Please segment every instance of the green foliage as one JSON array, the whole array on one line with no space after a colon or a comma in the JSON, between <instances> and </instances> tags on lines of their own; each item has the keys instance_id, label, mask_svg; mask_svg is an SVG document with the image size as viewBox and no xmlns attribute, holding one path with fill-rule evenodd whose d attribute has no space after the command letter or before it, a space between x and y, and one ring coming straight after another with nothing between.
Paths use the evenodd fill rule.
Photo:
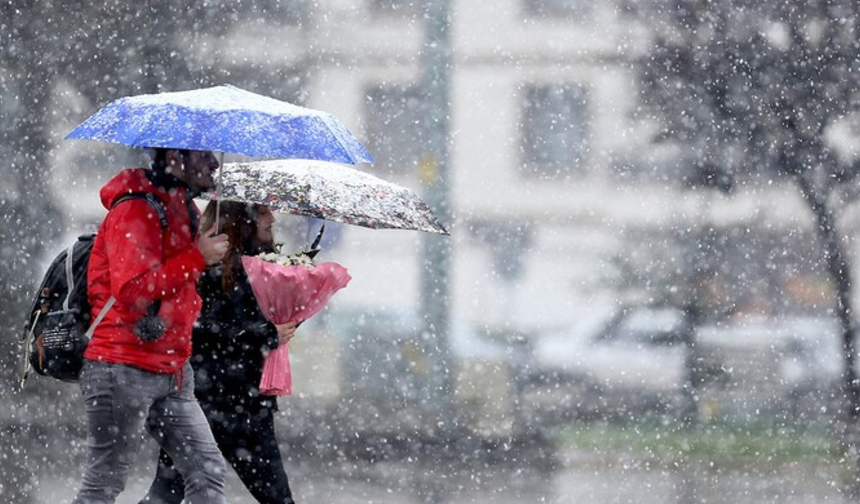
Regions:
<instances>
[{"instance_id":1,"label":"green foliage","mask_svg":"<svg viewBox=\"0 0 860 504\"><path fill-rule=\"evenodd\" d=\"M842 463L842 455L834 446L832 438L825 425L811 425L764 423L741 424L735 423L714 423L702 425L698 428L686 429L676 421L662 422L656 418L642 421L619 424L576 424L568 427L559 435L563 445L591 454L598 458L625 455L631 458L647 460L669 466L687 461L724 466L775 465L804 461L827 463Z\"/></svg>"}]
</instances>

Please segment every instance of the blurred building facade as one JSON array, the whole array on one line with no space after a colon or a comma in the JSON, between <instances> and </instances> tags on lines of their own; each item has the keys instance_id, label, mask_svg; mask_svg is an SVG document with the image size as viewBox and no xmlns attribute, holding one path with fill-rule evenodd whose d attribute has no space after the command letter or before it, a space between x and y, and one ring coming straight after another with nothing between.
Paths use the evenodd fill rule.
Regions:
<instances>
[{"instance_id":1,"label":"blurred building facade","mask_svg":"<svg viewBox=\"0 0 860 504\"><path fill-rule=\"evenodd\" d=\"M775 270L796 272L778 280L817 304L827 295L808 260L794 265L761 252L798 245L813 224L795 189L778 184L751 185L727 196L710 189L683 187L696 178L680 153L649 143L656 129L638 114L638 94L632 61L648 50L648 33L635 13L635 2L579 0L503 0L491 3L451 0L451 7L450 200L453 206L451 287L452 316L478 326L537 332L556 329L599 308L612 308L628 279L623 269L644 258L648 263L682 261L684 253L664 244L679 239L674 230L712 227L734 246L732 275ZM235 85L337 114L365 142L378 160L370 172L421 192L424 131L420 129L423 28L421 2L402 0L322 0L261 8L225 36L197 35L195 67L219 66ZM387 306L395 310L415 311L419 301L421 259L418 233L345 228L333 230L327 258L349 265L355 280L334 302L352 308ZM99 217L101 210L93 201L99 183L91 183L69 198L71 211ZM73 168L59 171L58 184L65 189L78 183ZM767 305L767 295L748 301L752 309L771 311L781 308ZM718 252L710 260L716 265L728 257ZM60 154L82 148L64 144ZM750 256L760 263L747 268ZM846 229L857 229L856 218Z\"/></svg>"},{"instance_id":2,"label":"blurred building facade","mask_svg":"<svg viewBox=\"0 0 860 504\"><path fill-rule=\"evenodd\" d=\"M727 257L735 266L749 263L749 257L761 258L756 266L740 267L742 275L786 267L799 274L775 280L805 292L820 285L808 260L787 266L765 251L790 248L811 228L811 219L793 187L777 184L745 187L728 197L712 189L694 188L696 175L681 153L649 143L655 127L639 116L634 60L647 51L649 39L632 3L579 0L505 0L488 4L456 0L451 2L450 138L451 142L450 183L452 208L452 316L483 326L540 331L561 326L600 307L614 304L621 275L615 262L648 247L648 242L665 243L674 230L710 226L744 252ZM305 23L272 25L251 33L244 29L227 40L222 49L237 66L237 76L246 65L289 65L307 72L296 98L310 106L328 110L343 118L366 143L378 159L371 172L421 192L423 135L420 125L423 27L420 1L368 0L361 2L330 0L304 5ZM418 302L420 275L419 236L409 233L371 231L345 228L330 256L349 265L356 274L353 284L337 302L354 306L363 304L413 310ZM735 310L779 310L781 306L765 306L764 296L739 296ZM717 252L711 263L727 259ZM802 256L815 258L814 248ZM667 263L683 257L662 257Z\"/></svg>"}]
</instances>

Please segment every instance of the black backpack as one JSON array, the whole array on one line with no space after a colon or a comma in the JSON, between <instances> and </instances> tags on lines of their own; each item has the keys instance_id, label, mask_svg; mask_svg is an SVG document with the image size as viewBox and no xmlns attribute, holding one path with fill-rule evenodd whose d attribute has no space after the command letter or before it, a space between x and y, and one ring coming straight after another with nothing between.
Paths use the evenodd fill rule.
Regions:
<instances>
[{"instance_id":1,"label":"black backpack","mask_svg":"<svg viewBox=\"0 0 860 504\"><path fill-rule=\"evenodd\" d=\"M114 301L112 297L91 324L90 318L91 308L87 292L87 272L89 259L94 243L95 233L82 236L53 260L43 278L29 310L22 342L24 357L21 387L25 383L31 368L40 374L68 382L77 382L83 364L83 354L95 328L110 309ZM151 205L158 215L163 230L167 229L168 223L164 206L155 195L147 193L130 193L117 199L112 206L131 199L144 199Z\"/></svg>"}]
</instances>

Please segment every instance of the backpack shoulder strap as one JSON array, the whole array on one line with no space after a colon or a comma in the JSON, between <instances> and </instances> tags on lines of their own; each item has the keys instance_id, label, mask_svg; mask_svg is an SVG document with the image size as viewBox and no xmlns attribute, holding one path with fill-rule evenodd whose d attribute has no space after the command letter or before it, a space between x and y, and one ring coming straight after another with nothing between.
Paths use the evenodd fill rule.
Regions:
<instances>
[{"instance_id":1,"label":"backpack shoulder strap","mask_svg":"<svg viewBox=\"0 0 860 504\"><path fill-rule=\"evenodd\" d=\"M114 208L122 202L134 199L142 199L148 202L153 209L155 210L161 224L162 230L166 230L168 226L166 211L163 204L153 193L132 192L118 198L110 208Z\"/></svg>"},{"instance_id":2,"label":"backpack shoulder strap","mask_svg":"<svg viewBox=\"0 0 860 504\"><path fill-rule=\"evenodd\" d=\"M90 340L92 337L96 328L106 315L116 301L115 297L111 296L108 300L103 308L101 309L96 318L91 324L85 334L86 339Z\"/></svg>"}]
</instances>

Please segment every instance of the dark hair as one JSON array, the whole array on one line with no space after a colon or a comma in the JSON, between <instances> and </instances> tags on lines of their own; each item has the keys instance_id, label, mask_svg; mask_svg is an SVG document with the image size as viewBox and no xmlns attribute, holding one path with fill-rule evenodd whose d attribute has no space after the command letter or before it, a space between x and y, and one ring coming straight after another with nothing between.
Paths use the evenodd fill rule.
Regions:
<instances>
[{"instance_id":1,"label":"dark hair","mask_svg":"<svg viewBox=\"0 0 860 504\"><path fill-rule=\"evenodd\" d=\"M190 151L186 149L151 148L149 153L151 160L150 168L155 171L164 173L167 166L167 152L170 150L177 150L185 161Z\"/></svg>"},{"instance_id":2,"label":"dark hair","mask_svg":"<svg viewBox=\"0 0 860 504\"><path fill-rule=\"evenodd\" d=\"M273 241L262 243L257 239L257 220L264 205L221 200L219 214L219 232L226 234L230 245L229 250L222 261L223 267L222 285L225 291L233 287L237 280L235 267L240 263L242 255L255 255L265 252L275 252L275 246ZM202 215L200 226L201 232L209 229L215 222L215 217L217 202L213 200L208 203Z\"/></svg>"}]
</instances>

